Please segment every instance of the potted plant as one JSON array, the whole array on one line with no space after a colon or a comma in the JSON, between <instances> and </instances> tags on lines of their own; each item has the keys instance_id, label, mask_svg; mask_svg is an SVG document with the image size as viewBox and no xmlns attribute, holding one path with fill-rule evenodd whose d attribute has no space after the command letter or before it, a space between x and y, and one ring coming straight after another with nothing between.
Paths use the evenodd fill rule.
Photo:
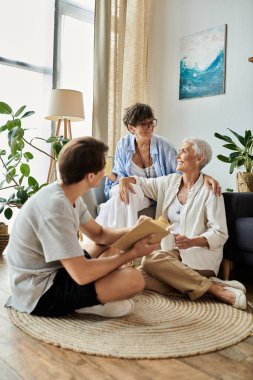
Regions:
<instances>
[{"instance_id":1,"label":"potted plant","mask_svg":"<svg viewBox=\"0 0 253 380\"><path fill-rule=\"evenodd\" d=\"M4 149L0 142L0 169L3 176L0 183L0 191L9 189L9 195L6 197L0 197L0 214L4 213L6 219L10 219L13 214L12 207L20 208L26 201L30 197L38 191L43 186L47 185L47 183L40 184L31 173L30 162L34 158L33 154L28 150L32 147L37 151L50 157L56 160L61 149L69 140L61 136L52 136L47 139L36 137L29 142L25 136L27 129L22 126L23 119L29 117L34 114L34 111L25 111L26 106L22 106L15 113L8 104L0 101L0 114L10 115L10 117L5 124L0 127L0 135L3 134L0 141L8 140L8 150ZM34 139L39 139L51 144L53 157L32 143Z\"/></svg>"},{"instance_id":2,"label":"potted plant","mask_svg":"<svg viewBox=\"0 0 253 380\"><path fill-rule=\"evenodd\" d=\"M222 146L232 151L228 156L225 156L220 154L216 157L222 161L230 164L229 174L232 174L235 168L239 169L242 167L246 168L244 172L237 172L237 192L243 192L248 191L253 192L253 175L252 171L253 165L253 138L251 130L246 130L243 136L228 128L231 133L236 137L236 140L232 140L232 138L226 135L222 135L218 133L215 133L214 136L226 142L227 143Z\"/></svg>"}]
</instances>

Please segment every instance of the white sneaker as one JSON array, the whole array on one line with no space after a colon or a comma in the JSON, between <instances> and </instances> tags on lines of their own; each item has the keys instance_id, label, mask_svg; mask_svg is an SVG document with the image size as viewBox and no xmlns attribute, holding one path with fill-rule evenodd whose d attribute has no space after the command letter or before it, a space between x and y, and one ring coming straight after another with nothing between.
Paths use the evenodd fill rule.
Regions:
<instances>
[{"instance_id":1,"label":"white sneaker","mask_svg":"<svg viewBox=\"0 0 253 380\"><path fill-rule=\"evenodd\" d=\"M100 316L112 318L125 316L133 312L134 308L134 301L130 299L126 300L125 300L110 302L105 304L97 305L89 307L86 307L75 310L77 313L92 314L98 315Z\"/></svg>"},{"instance_id":2,"label":"white sneaker","mask_svg":"<svg viewBox=\"0 0 253 380\"><path fill-rule=\"evenodd\" d=\"M247 308L247 302L246 297L243 291L242 290L230 287L224 287L224 289L225 289L233 293L234 293L235 299L234 303L230 306L232 306L239 309L244 310Z\"/></svg>"},{"instance_id":3,"label":"white sneaker","mask_svg":"<svg viewBox=\"0 0 253 380\"><path fill-rule=\"evenodd\" d=\"M239 289L245 293L246 295L246 289L244 285L238 281L234 280L230 281L225 281L215 277L211 277L208 279L219 284L237 289Z\"/></svg>"}]
</instances>

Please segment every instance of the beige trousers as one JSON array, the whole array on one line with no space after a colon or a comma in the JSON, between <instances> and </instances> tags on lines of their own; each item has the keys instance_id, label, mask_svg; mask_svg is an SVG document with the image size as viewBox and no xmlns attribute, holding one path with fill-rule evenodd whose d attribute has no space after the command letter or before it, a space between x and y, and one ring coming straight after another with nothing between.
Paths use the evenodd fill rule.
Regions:
<instances>
[{"instance_id":1,"label":"beige trousers","mask_svg":"<svg viewBox=\"0 0 253 380\"><path fill-rule=\"evenodd\" d=\"M173 250L171 251L156 251L150 255L143 258L141 266L139 268L143 273L145 280L145 289L149 290L153 290L161 294L166 295L179 294L178 292L188 295L191 300L195 300L197 299L207 292L212 283L207 277L214 276L214 272L209 270L203 271L194 270L182 263L178 250Z\"/></svg>"}]
</instances>

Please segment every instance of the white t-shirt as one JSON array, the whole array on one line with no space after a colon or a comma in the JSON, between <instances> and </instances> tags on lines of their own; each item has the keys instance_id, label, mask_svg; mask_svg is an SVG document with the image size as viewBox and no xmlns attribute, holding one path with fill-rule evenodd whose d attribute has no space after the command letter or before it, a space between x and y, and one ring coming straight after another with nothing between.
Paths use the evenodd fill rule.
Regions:
<instances>
[{"instance_id":1,"label":"white t-shirt","mask_svg":"<svg viewBox=\"0 0 253 380\"><path fill-rule=\"evenodd\" d=\"M10 269L11 295L7 301L5 306L11 306L17 310L24 312L31 312L35 307L39 299L51 286L59 268L63 267L59 260L72 257L83 256L83 251L79 244L77 237L79 225L87 222L92 218L86 206L81 198L78 198L74 207L66 197L60 185L55 182L43 188L37 193L30 198L20 210L13 226L7 250L7 259Z\"/></svg>"}]
</instances>

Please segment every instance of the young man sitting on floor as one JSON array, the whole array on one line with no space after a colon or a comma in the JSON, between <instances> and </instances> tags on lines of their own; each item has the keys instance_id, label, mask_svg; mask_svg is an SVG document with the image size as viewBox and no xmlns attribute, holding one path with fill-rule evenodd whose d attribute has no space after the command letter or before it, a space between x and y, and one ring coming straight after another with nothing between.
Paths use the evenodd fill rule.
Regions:
<instances>
[{"instance_id":1,"label":"young man sitting on floor","mask_svg":"<svg viewBox=\"0 0 253 380\"><path fill-rule=\"evenodd\" d=\"M5 305L13 308L19 311L41 316L61 316L74 311L96 314L111 317L118 317L128 314L133 311L134 305L133 301L129 299L144 289L144 280L142 275L137 269L120 267L138 257L149 255L153 251L158 248L158 244L149 244L151 236L146 237L135 244L132 249L122 254L116 252L111 256L102 258L101 252L124 234L129 231L129 228L116 229L104 228L93 219L82 199L81 195L90 189L98 186L104 174L105 154L108 148L104 143L93 138L88 137L75 139L66 144L59 155L59 170L61 179L41 189L26 202L19 212L14 224L7 249L7 260L10 268L11 294ZM83 251L77 238L79 229L91 240L100 245L100 248L91 252Z\"/></svg>"}]
</instances>

